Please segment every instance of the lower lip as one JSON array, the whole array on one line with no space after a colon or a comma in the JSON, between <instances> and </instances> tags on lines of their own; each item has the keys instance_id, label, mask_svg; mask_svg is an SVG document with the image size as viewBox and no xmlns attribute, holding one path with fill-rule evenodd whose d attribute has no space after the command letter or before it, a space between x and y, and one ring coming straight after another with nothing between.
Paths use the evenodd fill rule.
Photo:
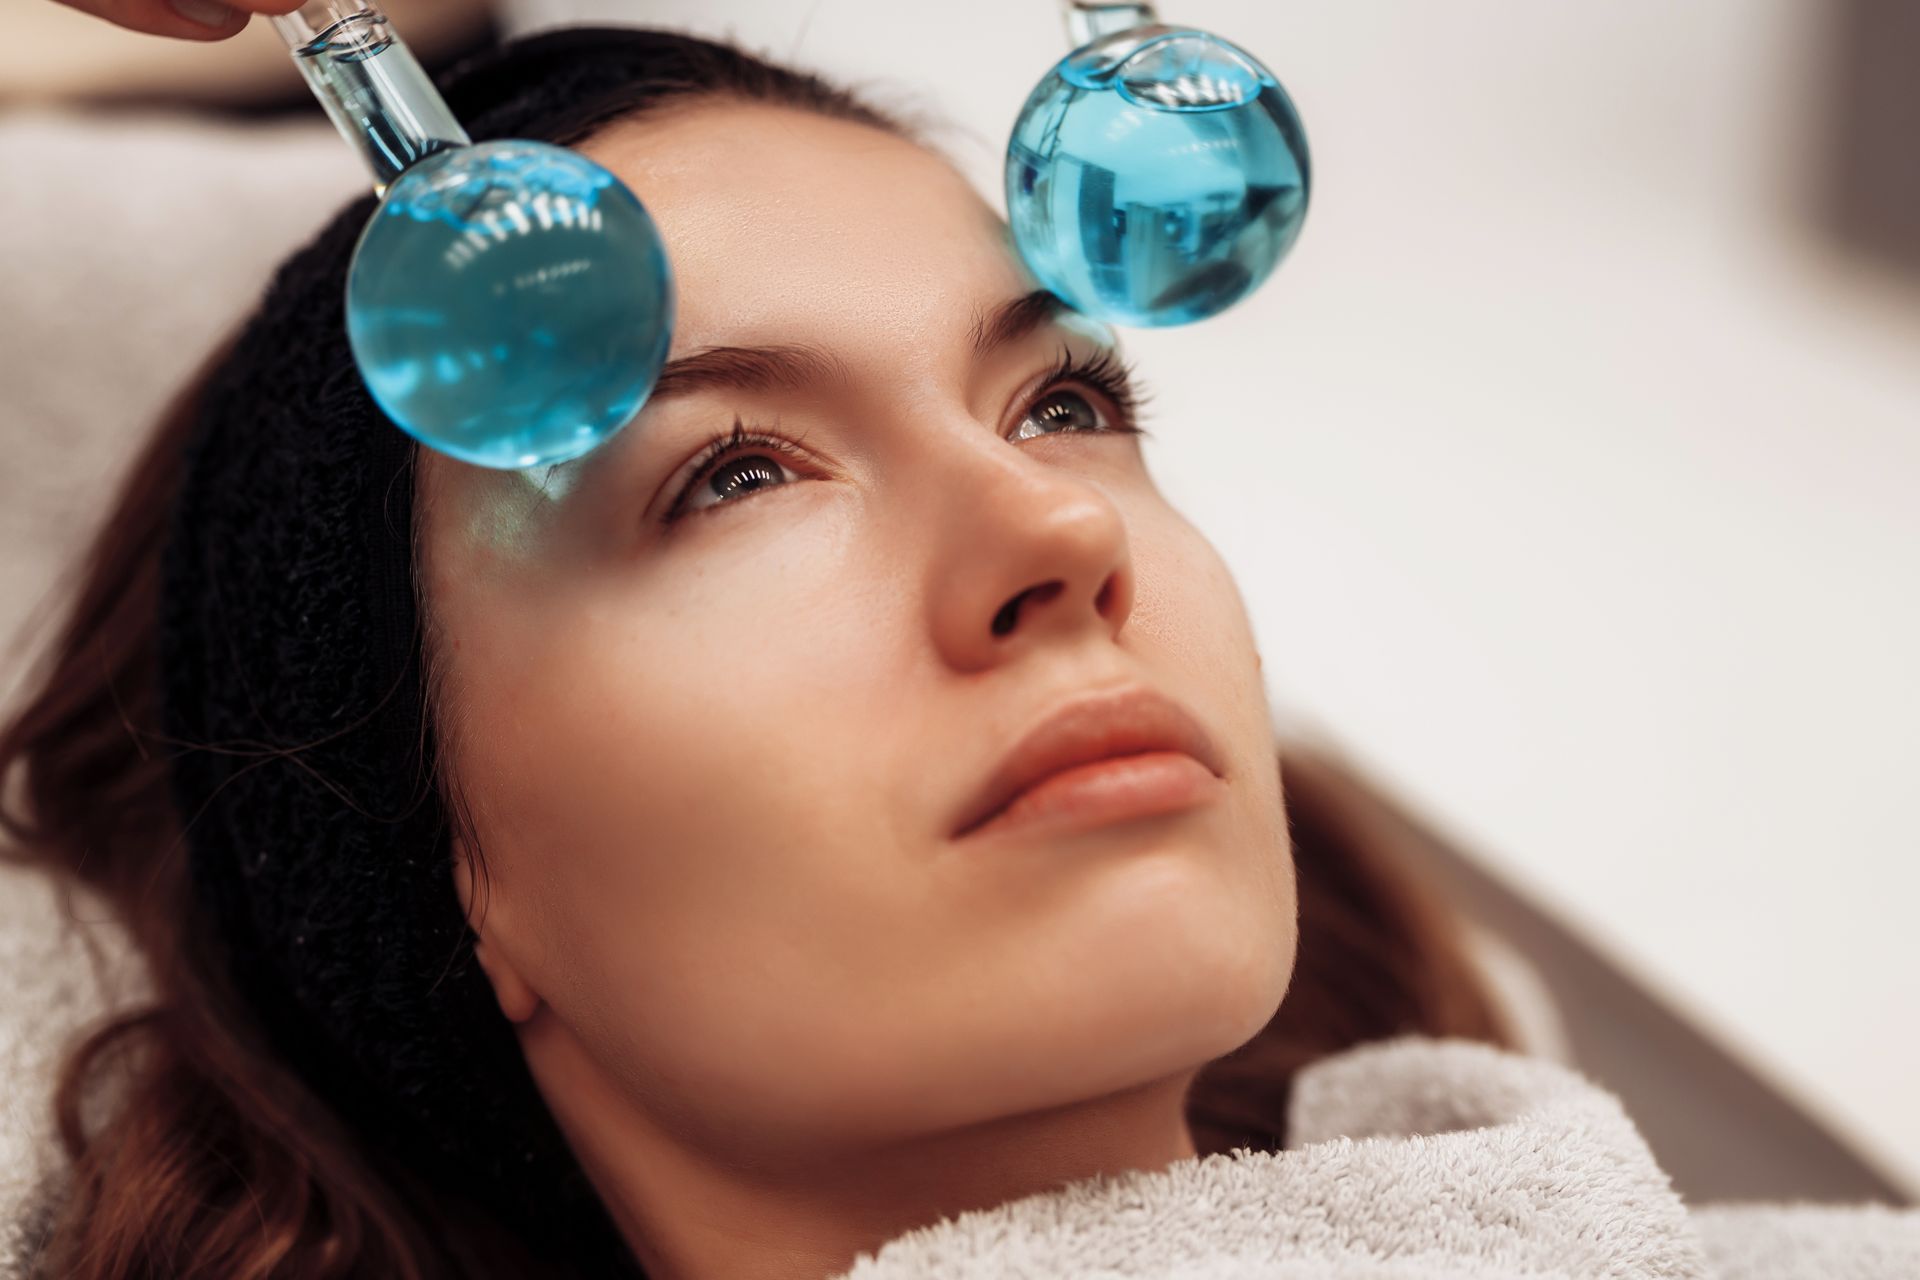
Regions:
<instances>
[{"instance_id":1,"label":"lower lip","mask_svg":"<svg viewBox=\"0 0 1920 1280\"><path fill-rule=\"evenodd\" d=\"M1025 791L989 821L964 834L963 839L984 838L1017 828L1025 830L1104 823L1183 810L1209 801L1217 796L1225 783L1191 755L1172 751L1153 751L1099 761L1054 773Z\"/></svg>"}]
</instances>

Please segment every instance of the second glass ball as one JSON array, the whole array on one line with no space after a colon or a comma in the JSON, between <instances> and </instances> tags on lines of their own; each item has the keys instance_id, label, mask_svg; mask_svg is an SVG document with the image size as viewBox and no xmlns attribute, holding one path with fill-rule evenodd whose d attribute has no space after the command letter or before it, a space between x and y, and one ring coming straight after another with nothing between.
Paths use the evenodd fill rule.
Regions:
<instances>
[{"instance_id":1,"label":"second glass ball","mask_svg":"<svg viewBox=\"0 0 1920 1280\"><path fill-rule=\"evenodd\" d=\"M1081 312L1114 324L1151 327L1189 323L1217 314L1246 297L1265 280L1294 243L1306 214L1310 188L1310 160L1303 128L1291 101L1273 74L1242 49L1204 31L1155 25L1114 33L1070 53L1034 88L1013 130L1005 161L1009 222L1019 251L1040 282Z\"/></svg>"}]
</instances>

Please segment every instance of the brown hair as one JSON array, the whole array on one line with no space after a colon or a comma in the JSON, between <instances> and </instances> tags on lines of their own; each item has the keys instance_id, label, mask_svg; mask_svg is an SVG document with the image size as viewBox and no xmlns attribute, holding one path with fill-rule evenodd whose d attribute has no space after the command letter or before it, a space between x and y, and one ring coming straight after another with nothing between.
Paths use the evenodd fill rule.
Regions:
<instances>
[{"instance_id":1,"label":"brown hair","mask_svg":"<svg viewBox=\"0 0 1920 1280\"><path fill-rule=\"evenodd\" d=\"M160 553L205 383L232 355L229 338L176 396L136 459L78 567L57 628L32 671L21 705L0 732L0 856L101 896L126 928L152 979L152 1001L113 1016L83 1038L64 1061L54 1102L58 1131L73 1168L41 1260L50 1273L82 1280L144 1276L477 1278L555 1274L494 1222L377 1154L277 1058L236 995L190 890L181 823L170 796L168 745L158 729ZM1368 823L1373 800L1346 767L1305 747L1282 743L1276 757L1286 788L1300 905L1301 946L1284 1005L1254 1041L1202 1070L1189 1097L1189 1121L1201 1152L1283 1146L1289 1082L1303 1064L1362 1041L1408 1032L1515 1043L1464 951L1454 915ZM649 32L656 47L671 52L660 73L615 94L573 94L563 75L549 75L543 128L514 131L566 144L604 122L680 92L723 92L807 107L906 132L836 89L721 46ZM524 41L484 58L464 79L468 95L524 94L534 73L514 55ZM90 1129L90 1096L109 1075L117 1084L113 1104Z\"/></svg>"}]
</instances>

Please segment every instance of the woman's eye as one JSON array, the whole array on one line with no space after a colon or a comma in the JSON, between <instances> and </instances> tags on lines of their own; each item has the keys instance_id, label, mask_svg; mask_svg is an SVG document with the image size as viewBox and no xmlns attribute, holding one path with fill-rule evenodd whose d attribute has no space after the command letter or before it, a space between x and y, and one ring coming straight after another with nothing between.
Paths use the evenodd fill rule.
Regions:
<instances>
[{"instance_id":1,"label":"woman's eye","mask_svg":"<svg viewBox=\"0 0 1920 1280\"><path fill-rule=\"evenodd\" d=\"M789 471L766 451L738 453L704 469L688 487L675 507L675 515L701 511L736 500L739 495L781 483ZM710 495L715 501L703 504L699 501Z\"/></svg>"},{"instance_id":2,"label":"woman's eye","mask_svg":"<svg viewBox=\"0 0 1920 1280\"><path fill-rule=\"evenodd\" d=\"M1061 389L1047 393L1029 410L1012 438L1017 441L1031 436L1066 431L1105 429L1103 416L1086 395L1071 389ZM1032 432L1028 430L1030 424L1035 428Z\"/></svg>"}]
</instances>

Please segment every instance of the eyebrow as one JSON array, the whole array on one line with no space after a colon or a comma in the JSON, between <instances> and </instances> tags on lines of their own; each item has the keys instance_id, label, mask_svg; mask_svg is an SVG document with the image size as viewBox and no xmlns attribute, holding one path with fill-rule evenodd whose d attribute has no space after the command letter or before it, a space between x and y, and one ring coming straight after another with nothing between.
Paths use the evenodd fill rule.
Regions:
<instances>
[{"instance_id":1,"label":"eyebrow","mask_svg":"<svg viewBox=\"0 0 1920 1280\"><path fill-rule=\"evenodd\" d=\"M703 348L664 365L647 400L651 403L716 387L764 391L850 381L851 372L842 356L816 345L800 343L762 346L716 346ZM1022 338L1070 309L1049 290L1041 289L1009 300L988 313L976 314L969 332L969 344L976 358Z\"/></svg>"},{"instance_id":2,"label":"eyebrow","mask_svg":"<svg viewBox=\"0 0 1920 1280\"><path fill-rule=\"evenodd\" d=\"M1049 290L1039 289L1004 303L989 316L976 316L970 335L971 348L976 357L984 355L1003 345L1021 339L1043 325L1052 321L1068 310L1067 304Z\"/></svg>"},{"instance_id":3,"label":"eyebrow","mask_svg":"<svg viewBox=\"0 0 1920 1280\"><path fill-rule=\"evenodd\" d=\"M647 400L649 404L711 388L766 390L846 380L849 372L843 360L831 351L807 344L785 344L755 347L728 346L706 347L664 365Z\"/></svg>"}]
</instances>

